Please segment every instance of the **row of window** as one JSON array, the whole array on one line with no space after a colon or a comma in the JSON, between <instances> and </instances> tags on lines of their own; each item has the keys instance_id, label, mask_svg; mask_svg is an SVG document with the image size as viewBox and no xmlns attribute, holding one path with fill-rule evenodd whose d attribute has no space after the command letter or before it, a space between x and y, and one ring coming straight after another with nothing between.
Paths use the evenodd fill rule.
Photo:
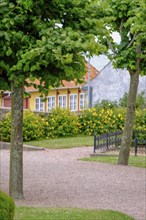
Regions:
<instances>
[{"instance_id":1,"label":"row of window","mask_svg":"<svg viewBox=\"0 0 146 220\"><path fill-rule=\"evenodd\" d=\"M76 94L70 94L69 97L69 105L70 111L77 111L78 109L78 95ZM56 107L56 97L54 96L49 96L47 99L47 111L50 111ZM87 94L83 93L80 93L79 104L79 106L80 110L81 110L85 108L86 108L87 104ZM61 108L67 108L67 95L59 95L58 98L58 106ZM42 99L43 98L36 98L35 101L35 110L38 111L44 111L44 103Z\"/></svg>"}]
</instances>

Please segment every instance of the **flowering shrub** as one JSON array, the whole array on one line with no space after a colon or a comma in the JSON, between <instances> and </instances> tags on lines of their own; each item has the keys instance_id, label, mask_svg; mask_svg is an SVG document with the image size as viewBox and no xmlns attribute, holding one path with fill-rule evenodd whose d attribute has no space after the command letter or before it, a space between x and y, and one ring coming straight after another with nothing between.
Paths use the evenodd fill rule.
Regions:
<instances>
[{"instance_id":1,"label":"flowering shrub","mask_svg":"<svg viewBox=\"0 0 146 220\"><path fill-rule=\"evenodd\" d=\"M26 111L24 111L23 124L23 140L26 141L32 140L36 140L44 136L44 122L40 116L33 113L28 110ZM9 112L6 117L2 119L2 121L0 123L0 139L4 141L10 141L11 125L11 116Z\"/></svg>"},{"instance_id":2,"label":"flowering shrub","mask_svg":"<svg viewBox=\"0 0 146 220\"><path fill-rule=\"evenodd\" d=\"M124 122L125 116L125 110L123 109L99 109L94 108L84 111L83 113L80 117L79 115L79 119L81 126L81 132L88 135L93 135L94 131L96 131L96 133L101 134L107 131L114 131L117 129L123 129Z\"/></svg>"},{"instance_id":3,"label":"flowering shrub","mask_svg":"<svg viewBox=\"0 0 146 220\"><path fill-rule=\"evenodd\" d=\"M23 140L26 141L32 140L36 140L43 137L44 135L44 121L41 116L38 115L28 110L26 111L24 111L23 122Z\"/></svg>"},{"instance_id":4,"label":"flowering shrub","mask_svg":"<svg viewBox=\"0 0 146 220\"><path fill-rule=\"evenodd\" d=\"M111 132L117 130L123 130L124 124L126 109L122 108L92 108L84 111L78 116L68 110L60 109L61 108L56 108L47 116L42 117L33 113L29 111L24 111L23 130L23 140L26 141L32 140L36 140L43 137L50 138L60 137L75 136L80 133L83 133L87 135L93 135L95 130L98 135L104 133L108 131ZM0 139L4 141L10 141L11 123L11 118L9 112L6 117L1 120L0 125ZM145 123L146 125L146 109L141 110L137 110L136 113L134 129L137 130L141 130L146 131ZM144 132L141 134L141 139L146 139L146 132Z\"/></svg>"},{"instance_id":5,"label":"flowering shrub","mask_svg":"<svg viewBox=\"0 0 146 220\"><path fill-rule=\"evenodd\" d=\"M135 123L134 128L136 131L143 131L142 133L140 133L142 132L138 133L138 138L142 140L146 140L146 109L142 109L144 110L140 110L136 111Z\"/></svg>"},{"instance_id":6,"label":"flowering shrub","mask_svg":"<svg viewBox=\"0 0 146 220\"><path fill-rule=\"evenodd\" d=\"M68 110L59 108L57 108L53 110L52 111L49 115L46 121L46 128L45 133L46 131L46 136L50 138L61 137L74 136L78 134L80 125L79 124L78 117L73 113Z\"/></svg>"},{"instance_id":7,"label":"flowering shrub","mask_svg":"<svg viewBox=\"0 0 146 220\"><path fill-rule=\"evenodd\" d=\"M11 127L11 120L10 113L8 113L5 118L2 119L2 121L0 121L0 140L5 141L10 141Z\"/></svg>"}]
</instances>

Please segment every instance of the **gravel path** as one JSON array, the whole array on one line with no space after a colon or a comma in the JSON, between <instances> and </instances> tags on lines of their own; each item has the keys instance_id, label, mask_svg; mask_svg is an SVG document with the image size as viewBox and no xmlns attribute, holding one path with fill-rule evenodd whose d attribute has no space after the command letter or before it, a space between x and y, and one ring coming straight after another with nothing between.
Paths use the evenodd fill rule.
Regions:
<instances>
[{"instance_id":1,"label":"gravel path","mask_svg":"<svg viewBox=\"0 0 146 220\"><path fill-rule=\"evenodd\" d=\"M16 201L17 205L37 206L46 207L67 207L101 209L107 209L118 210L128 214L134 217L138 220L146 220L146 169L142 168L137 168L124 166L99 163L85 162L76 160L83 157L88 157L92 151L92 148L83 147L81 148L55 150L33 151L24 151L24 193L25 199ZM0 177L1 189L8 193L9 160L9 150L0 150L0 170L1 172Z\"/></svg>"}]
</instances>

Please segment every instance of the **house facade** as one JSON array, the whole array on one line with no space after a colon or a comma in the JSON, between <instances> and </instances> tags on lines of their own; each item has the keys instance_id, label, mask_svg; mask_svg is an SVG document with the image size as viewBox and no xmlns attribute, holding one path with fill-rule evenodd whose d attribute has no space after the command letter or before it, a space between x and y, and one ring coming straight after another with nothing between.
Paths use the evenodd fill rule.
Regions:
<instances>
[{"instance_id":1,"label":"house facade","mask_svg":"<svg viewBox=\"0 0 146 220\"><path fill-rule=\"evenodd\" d=\"M122 98L124 94L129 92L130 78L129 72L127 70L119 69L115 69L110 61L100 72L95 78L90 81L90 85L92 85L93 91L93 104L94 106L97 102L101 102L102 100L117 101L117 102ZM146 96L146 76L140 76L139 78L138 93L141 93L143 90L145 93ZM84 84L83 88L88 86L88 84Z\"/></svg>"},{"instance_id":2,"label":"house facade","mask_svg":"<svg viewBox=\"0 0 146 220\"><path fill-rule=\"evenodd\" d=\"M70 111L74 112L78 112L84 109L88 106L88 90L86 89L82 89L83 84L80 84L76 85L74 81L66 82L68 81L63 80L61 86L57 88L50 89L48 92L47 96L43 97L40 97L40 95L39 91L32 86L28 87L25 88L25 93L26 91L28 95L29 93L29 97L25 98L24 99L23 105L24 109L30 109L31 111L38 112L50 112L50 111L58 106L61 108L70 109ZM4 92L0 97L0 107L7 108L11 108L11 93L9 92ZM91 65L90 66L90 80L97 76L99 72ZM85 82L84 84L86 84L88 80L88 70L84 77ZM35 82L37 85L39 82L37 79Z\"/></svg>"}]
</instances>

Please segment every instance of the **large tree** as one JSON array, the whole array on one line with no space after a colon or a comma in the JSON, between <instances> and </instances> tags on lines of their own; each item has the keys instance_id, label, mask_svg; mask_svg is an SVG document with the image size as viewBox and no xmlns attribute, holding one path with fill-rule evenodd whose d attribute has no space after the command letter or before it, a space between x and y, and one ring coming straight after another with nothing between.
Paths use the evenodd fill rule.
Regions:
<instances>
[{"instance_id":1,"label":"large tree","mask_svg":"<svg viewBox=\"0 0 146 220\"><path fill-rule=\"evenodd\" d=\"M130 77L130 85L128 98L127 105L126 117L124 127L121 147L119 155L118 163L124 165L128 165L128 163L130 152L131 143L134 120L136 102L136 98L139 79L139 75L146 74L146 33L145 35L146 26L145 21L146 15L145 11L146 7L146 0L108 0L109 6L112 9L111 16L113 16L113 21L108 25L108 29L112 32L118 32L120 36L121 40L119 44L116 44L115 42L108 40L109 46L110 44L111 49L109 57L113 60L115 67L121 68L125 68L129 71Z\"/></svg>"},{"instance_id":2,"label":"large tree","mask_svg":"<svg viewBox=\"0 0 146 220\"><path fill-rule=\"evenodd\" d=\"M40 80L40 84L39 86L40 92L48 91L48 86L58 86L62 79L71 80L75 78L80 80L85 72L85 60L84 55L88 52L89 56L105 51L106 47L101 43L103 36L109 34L105 27L106 20L108 20L108 9L104 6L107 4L103 1L91 0L41 0L37 1L31 0L1 0L0 5L0 45L1 49L0 54L0 62L1 76L3 80L11 83L12 99L12 115L11 142L10 165L10 180L9 193L14 198L23 198L23 142L22 138L23 98L23 91L26 80L28 78L32 81L36 78Z\"/></svg>"}]
</instances>

